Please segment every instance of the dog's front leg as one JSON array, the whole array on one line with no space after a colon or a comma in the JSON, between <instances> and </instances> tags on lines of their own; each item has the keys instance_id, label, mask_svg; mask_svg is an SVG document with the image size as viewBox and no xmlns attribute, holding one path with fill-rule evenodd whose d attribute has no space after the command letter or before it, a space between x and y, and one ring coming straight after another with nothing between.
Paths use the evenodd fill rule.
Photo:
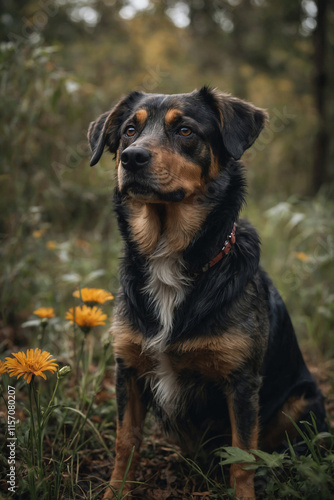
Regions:
<instances>
[{"instance_id":1,"label":"dog's front leg","mask_svg":"<svg viewBox=\"0 0 334 500\"><path fill-rule=\"evenodd\" d=\"M137 375L134 369L126 367L122 359L117 357L116 378L116 394L118 411L117 426L116 453L114 470L111 477L110 484L105 492L104 499L114 498L114 491L119 491L122 487L122 495L131 491L131 484L134 480L136 467L139 457L139 449L141 444L143 428L146 412L146 407L143 402L137 382ZM126 482L123 484L125 478Z\"/></svg>"},{"instance_id":2,"label":"dog's front leg","mask_svg":"<svg viewBox=\"0 0 334 500\"><path fill-rule=\"evenodd\" d=\"M258 395L260 384L258 377L249 374L248 384L245 380L241 380L235 386L234 391L227 396L227 401L232 433L232 446L246 450L257 449L258 445ZM236 497L239 499L255 499L254 482L254 471L250 470L244 470L244 464L232 464L230 471L230 482L231 488L235 488Z\"/></svg>"}]
</instances>

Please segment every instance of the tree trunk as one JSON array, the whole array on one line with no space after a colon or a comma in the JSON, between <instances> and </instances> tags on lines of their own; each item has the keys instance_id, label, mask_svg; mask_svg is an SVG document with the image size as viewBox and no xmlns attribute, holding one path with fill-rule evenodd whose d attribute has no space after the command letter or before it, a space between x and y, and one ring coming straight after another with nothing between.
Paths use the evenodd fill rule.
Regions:
<instances>
[{"instance_id":1,"label":"tree trunk","mask_svg":"<svg viewBox=\"0 0 334 500\"><path fill-rule=\"evenodd\" d=\"M316 16L317 25L314 31L314 51L315 73L314 78L315 98L315 102L318 115L318 128L315 139L312 182L312 186L311 190L315 195L321 186L327 181L327 164L329 144L329 139L326 106L326 89L328 80L328 76L326 68L327 30L328 0L317 0L317 18Z\"/></svg>"}]
</instances>

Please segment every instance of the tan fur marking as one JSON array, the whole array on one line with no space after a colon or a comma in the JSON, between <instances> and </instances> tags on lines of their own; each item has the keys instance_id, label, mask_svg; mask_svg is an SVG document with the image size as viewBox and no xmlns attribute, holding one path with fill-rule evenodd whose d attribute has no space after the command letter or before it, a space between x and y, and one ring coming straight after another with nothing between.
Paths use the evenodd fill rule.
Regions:
<instances>
[{"instance_id":1,"label":"tan fur marking","mask_svg":"<svg viewBox=\"0 0 334 500\"><path fill-rule=\"evenodd\" d=\"M215 338L189 340L172 347L170 352L173 368L179 372L186 369L199 371L205 377L220 379L223 377L227 377L235 370L241 366L247 357L252 345L252 339L234 330L233 332L227 332L220 336Z\"/></svg>"},{"instance_id":2,"label":"tan fur marking","mask_svg":"<svg viewBox=\"0 0 334 500\"><path fill-rule=\"evenodd\" d=\"M138 123L143 127L147 119L148 115L147 111L144 109L140 109L135 115L135 117Z\"/></svg>"},{"instance_id":3,"label":"tan fur marking","mask_svg":"<svg viewBox=\"0 0 334 500\"><path fill-rule=\"evenodd\" d=\"M197 164L187 160L185 157L171 150L163 148L158 148L156 149L151 149L154 159L151 171L154 177L159 183L161 192L169 192L181 189L185 191L187 197L193 194L204 194L205 182L201 175L202 174L201 167Z\"/></svg>"},{"instance_id":4,"label":"tan fur marking","mask_svg":"<svg viewBox=\"0 0 334 500\"><path fill-rule=\"evenodd\" d=\"M244 470L245 464L232 464L230 470L230 484L231 488L235 488L235 494L238 499L251 499L255 498L254 483L254 476L255 472L251 470ZM231 426L232 436L232 446L242 449L246 449L240 438L237 426L233 404L233 395L227 396L227 401ZM246 451L250 449L258 449L258 434L259 432L258 425L256 425L250 439L249 447Z\"/></svg>"},{"instance_id":5,"label":"tan fur marking","mask_svg":"<svg viewBox=\"0 0 334 500\"><path fill-rule=\"evenodd\" d=\"M139 450L142 440L143 423L146 415L146 411L142 403L134 380L132 380L129 390L129 398L122 423L117 422L116 456L114 469L110 481L110 485L117 491L121 486L133 447L135 448L129 470L127 476L127 480L122 491L122 494L129 492L132 487L131 482L134 481L136 468L140 455ZM115 498L110 488L105 491L104 499Z\"/></svg>"},{"instance_id":6,"label":"tan fur marking","mask_svg":"<svg viewBox=\"0 0 334 500\"><path fill-rule=\"evenodd\" d=\"M155 206L151 204L129 199L128 201L128 205L130 209L130 214L129 223L131 227L133 239L138 245L141 251L144 255L148 255L152 253L156 247L158 241L161 233L161 222Z\"/></svg>"},{"instance_id":7,"label":"tan fur marking","mask_svg":"<svg viewBox=\"0 0 334 500\"><path fill-rule=\"evenodd\" d=\"M247 356L252 344L252 340L247 335L236 330L231 329L218 336L210 337L202 337L194 339L190 339L178 344L175 344L176 349L180 352L186 352L204 349L215 351L225 351L223 352L232 351L238 352Z\"/></svg>"},{"instance_id":8,"label":"tan fur marking","mask_svg":"<svg viewBox=\"0 0 334 500\"><path fill-rule=\"evenodd\" d=\"M208 214L208 207L194 197L192 197L181 202L167 205L166 227L165 225L167 239L169 244L170 251L175 252L184 250L188 245L202 226Z\"/></svg>"},{"instance_id":9,"label":"tan fur marking","mask_svg":"<svg viewBox=\"0 0 334 500\"><path fill-rule=\"evenodd\" d=\"M152 360L145 354L142 351L144 343L142 334L134 332L132 328L124 321L116 319L112 327L112 331L114 339L113 346L115 357L120 357L123 361L126 367L130 367L136 369L139 377L152 370Z\"/></svg>"},{"instance_id":10,"label":"tan fur marking","mask_svg":"<svg viewBox=\"0 0 334 500\"><path fill-rule=\"evenodd\" d=\"M210 148L210 152L211 162L209 170L209 175L210 179L213 179L217 177L220 171L219 162L218 160L213 153L211 146Z\"/></svg>"},{"instance_id":11,"label":"tan fur marking","mask_svg":"<svg viewBox=\"0 0 334 500\"><path fill-rule=\"evenodd\" d=\"M251 470L246 470L245 471L243 467L247 464L232 464L230 468L230 484L231 488L235 488L235 495L237 499L242 500L251 500L255 499L254 478L255 472Z\"/></svg>"},{"instance_id":12,"label":"tan fur marking","mask_svg":"<svg viewBox=\"0 0 334 500\"><path fill-rule=\"evenodd\" d=\"M169 110L168 110L165 116L165 123L168 125L172 123L180 117L182 116L182 112L179 109L173 108Z\"/></svg>"},{"instance_id":13,"label":"tan fur marking","mask_svg":"<svg viewBox=\"0 0 334 500\"><path fill-rule=\"evenodd\" d=\"M291 439L298 436L298 433L289 419L286 415L289 415L292 420L296 422L299 420L309 403L303 396L299 398L292 397L286 401L282 407L262 431L264 436L261 448L267 451L271 451L280 446L286 439L286 431Z\"/></svg>"},{"instance_id":14,"label":"tan fur marking","mask_svg":"<svg viewBox=\"0 0 334 500\"><path fill-rule=\"evenodd\" d=\"M144 255L151 255L156 248L163 229L170 253L177 252L185 249L202 226L208 214L209 207L202 202L198 197L192 196L179 203L175 202L170 204L166 204L166 215L164 228L157 209L157 205L138 201L131 198L127 201L130 211L129 223L131 227L133 239L139 247L141 251Z\"/></svg>"}]
</instances>

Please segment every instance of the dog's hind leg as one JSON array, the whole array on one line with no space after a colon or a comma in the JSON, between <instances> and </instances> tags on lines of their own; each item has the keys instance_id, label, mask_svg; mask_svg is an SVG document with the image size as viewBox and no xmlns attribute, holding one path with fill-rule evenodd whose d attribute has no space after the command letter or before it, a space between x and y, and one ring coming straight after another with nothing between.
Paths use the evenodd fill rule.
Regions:
<instances>
[{"instance_id":1,"label":"dog's hind leg","mask_svg":"<svg viewBox=\"0 0 334 500\"><path fill-rule=\"evenodd\" d=\"M116 492L121 492L123 496L132 489L136 467L139 457L139 450L142 440L143 427L146 413L146 407L142 400L141 394L138 385L135 371L131 368L126 368L122 359L117 358L116 381L116 392L118 411L117 428L116 451L115 465L110 482L104 494L104 500L114 498ZM130 498L128 494L126 498Z\"/></svg>"}]
</instances>

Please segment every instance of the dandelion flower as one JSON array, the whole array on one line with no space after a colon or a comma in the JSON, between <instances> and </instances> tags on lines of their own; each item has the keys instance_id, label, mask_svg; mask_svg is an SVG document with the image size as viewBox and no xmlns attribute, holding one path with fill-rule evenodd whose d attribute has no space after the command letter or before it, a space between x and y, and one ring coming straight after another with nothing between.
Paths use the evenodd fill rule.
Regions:
<instances>
[{"instance_id":1,"label":"dandelion flower","mask_svg":"<svg viewBox=\"0 0 334 500\"><path fill-rule=\"evenodd\" d=\"M26 354L25 352L12 353L13 358L7 357L5 363L7 370L11 377L16 375L19 379L22 375L29 385L33 375L42 376L46 381L46 376L43 372L45 371L56 372L58 366L55 362L56 360L49 352L36 348L35 351L32 349L28 349Z\"/></svg>"},{"instance_id":2,"label":"dandelion flower","mask_svg":"<svg viewBox=\"0 0 334 500\"><path fill-rule=\"evenodd\" d=\"M55 313L54 308L50 307L42 307L32 312L34 314L38 316L42 319L46 318L48 319L54 317L55 317Z\"/></svg>"},{"instance_id":3,"label":"dandelion flower","mask_svg":"<svg viewBox=\"0 0 334 500\"><path fill-rule=\"evenodd\" d=\"M107 315L99 308L97 306L91 307L84 305L82 307L78 306L69 310L66 315L66 319L68 319L72 324L75 323L86 333L88 332L90 328L100 325L105 325L105 320L107 319Z\"/></svg>"},{"instance_id":4,"label":"dandelion flower","mask_svg":"<svg viewBox=\"0 0 334 500\"><path fill-rule=\"evenodd\" d=\"M1 361L0 359L0 375L2 375L2 374L7 372L7 367L6 369L5 361Z\"/></svg>"},{"instance_id":5,"label":"dandelion flower","mask_svg":"<svg viewBox=\"0 0 334 500\"><path fill-rule=\"evenodd\" d=\"M102 289L90 288L84 288L77 290L72 295L77 298L81 298L83 302L88 303L92 305L97 304L102 304L106 302L114 299L113 295L106 291Z\"/></svg>"}]
</instances>

